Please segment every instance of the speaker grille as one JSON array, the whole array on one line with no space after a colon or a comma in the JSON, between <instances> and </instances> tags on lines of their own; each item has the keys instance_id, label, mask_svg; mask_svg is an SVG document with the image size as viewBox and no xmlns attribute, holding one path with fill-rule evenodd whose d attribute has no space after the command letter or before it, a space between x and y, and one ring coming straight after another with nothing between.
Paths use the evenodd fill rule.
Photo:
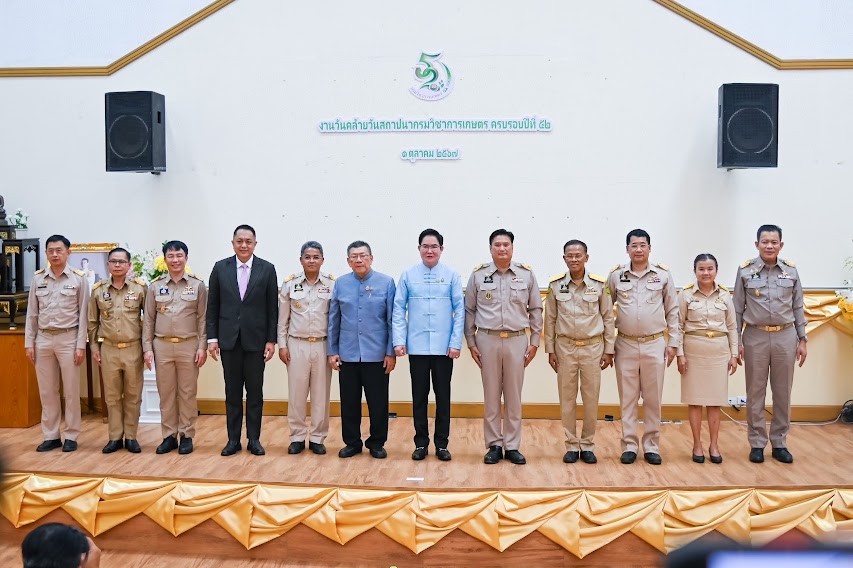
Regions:
<instances>
[{"instance_id":1,"label":"speaker grille","mask_svg":"<svg viewBox=\"0 0 853 568\"><path fill-rule=\"evenodd\" d=\"M111 151L123 159L132 159L141 156L149 146L149 129L144 119L137 115L129 115L125 114L116 118L109 127L108 140Z\"/></svg>"},{"instance_id":2,"label":"speaker grille","mask_svg":"<svg viewBox=\"0 0 853 568\"><path fill-rule=\"evenodd\" d=\"M774 125L773 120L767 112L758 108L742 108L734 112L728 120L727 129L727 137L733 149L742 154L758 154L763 152L772 144L774 137Z\"/></svg>"}]
</instances>

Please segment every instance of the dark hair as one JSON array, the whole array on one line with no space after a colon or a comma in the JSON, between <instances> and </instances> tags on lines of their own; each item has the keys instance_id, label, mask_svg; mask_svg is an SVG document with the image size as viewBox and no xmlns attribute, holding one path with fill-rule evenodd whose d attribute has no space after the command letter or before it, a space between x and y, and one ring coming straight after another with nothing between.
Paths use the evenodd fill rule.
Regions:
<instances>
[{"instance_id":1,"label":"dark hair","mask_svg":"<svg viewBox=\"0 0 853 568\"><path fill-rule=\"evenodd\" d=\"M245 224L241 224L235 228L234 232L232 236L232 237L236 237L236 233L239 231L244 230L248 231L252 233L253 238L256 238L256 233L254 228L249 225Z\"/></svg>"},{"instance_id":2,"label":"dark hair","mask_svg":"<svg viewBox=\"0 0 853 568\"><path fill-rule=\"evenodd\" d=\"M651 244L650 236L649 233L642 229L637 228L631 231L627 234L626 239L626 246L629 245L632 237L643 238L647 239L647 244Z\"/></svg>"},{"instance_id":3,"label":"dark hair","mask_svg":"<svg viewBox=\"0 0 853 568\"><path fill-rule=\"evenodd\" d=\"M69 240L65 237L61 235L55 234L47 238L45 245L45 249L49 245L54 242L59 242L63 243L66 248L70 248L71 244Z\"/></svg>"},{"instance_id":4,"label":"dark hair","mask_svg":"<svg viewBox=\"0 0 853 568\"><path fill-rule=\"evenodd\" d=\"M436 230L431 228L427 228L420 233L418 240L418 245L422 244L424 238L428 236L432 236L436 238L440 246L443 246L444 237Z\"/></svg>"},{"instance_id":5,"label":"dark hair","mask_svg":"<svg viewBox=\"0 0 853 568\"><path fill-rule=\"evenodd\" d=\"M756 234L756 240L760 242L760 236L762 232L769 232L767 233L777 232L781 241L782 237L782 230L779 226L771 224L766 224L759 227Z\"/></svg>"},{"instance_id":6,"label":"dark hair","mask_svg":"<svg viewBox=\"0 0 853 568\"><path fill-rule=\"evenodd\" d=\"M588 253L588 249L586 243L577 239L571 239L564 244L563 249L564 255L566 249L570 246L578 245L582 247L584 251L584 255Z\"/></svg>"},{"instance_id":7,"label":"dark hair","mask_svg":"<svg viewBox=\"0 0 853 568\"><path fill-rule=\"evenodd\" d=\"M87 257L83 257L82 259L81 257L81 264L84 261L89 262L89 259Z\"/></svg>"},{"instance_id":8,"label":"dark hair","mask_svg":"<svg viewBox=\"0 0 853 568\"><path fill-rule=\"evenodd\" d=\"M176 240L172 240L167 242L163 244L162 251L164 256L170 251L183 251L188 257L188 248L186 244L181 241Z\"/></svg>"},{"instance_id":9,"label":"dark hair","mask_svg":"<svg viewBox=\"0 0 853 568\"><path fill-rule=\"evenodd\" d=\"M367 242L360 240L356 240L349 244L347 248L347 256L349 256L351 250L355 248L359 248L366 247L368 250L368 254L372 256L372 250L370 246Z\"/></svg>"},{"instance_id":10,"label":"dark hair","mask_svg":"<svg viewBox=\"0 0 853 568\"><path fill-rule=\"evenodd\" d=\"M718 269L718 263L716 259L713 254L707 253L701 253L695 257L693 264L694 272L696 269L699 261L713 261L716 269Z\"/></svg>"},{"instance_id":11,"label":"dark hair","mask_svg":"<svg viewBox=\"0 0 853 568\"><path fill-rule=\"evenodd\" d=\"M85 535L75 527L59 523L47 523L36 528L25 537L21 545L24 568L78 568L81 563L81 555L87 555L90 549L89 543Z\"/></svg>"},{"instance_id":12,"label":"dark hair","mask_svg":"<svg viewBox=\"0 0 853 568\"><path fill-rule=\"evenodd\" d=\"M506 229L501 228L494 231L490 234L489 241L490 246L491 246L495 238L499 236L507 236L510 240L511 243L514 243L514 234Z\"/></svg>"},{"instance_id":13,"label":"dark hair","mask_svg":"<svg viewBox=\"0 0 853 568\"><path fill-rule=\"evenodd\" d=\"M302 245L300 252L300 256L304 255L305 251L310 248L317 249L320 253L321 256L324 256L323 246L317 241L309 240Z\"/></svg>"},{"instance_id":14,"label":"dark hair","mask_svg":"<svg viewBox=\"0 0 853 568\"><path fill-rule=\"evenodd\" d=\"M115 253L124 253L126 256L128 261L132 260L131 259L131 255L127 249L120 247L116 247L111 250L108 254L108 258L114 254Z\"/></svg>"}]
</instances>

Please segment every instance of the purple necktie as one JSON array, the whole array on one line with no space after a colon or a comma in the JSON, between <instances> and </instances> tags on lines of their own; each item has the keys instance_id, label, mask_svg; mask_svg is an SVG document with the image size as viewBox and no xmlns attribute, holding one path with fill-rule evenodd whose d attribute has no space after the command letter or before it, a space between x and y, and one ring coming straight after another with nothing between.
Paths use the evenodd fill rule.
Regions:
<instances>
[{"instance_id":1,"label":"purple necktie","mask_svg":"<svg viewBox=\"0 0 853 568\"><path fill-rule=\"evenodd\" d=\"M241 300L243 300L247 289L248 281L248 266L245 264L241 264L240 269L241 269L239 274L238 281L239 292Z\"/></svg>"}]
</instances>

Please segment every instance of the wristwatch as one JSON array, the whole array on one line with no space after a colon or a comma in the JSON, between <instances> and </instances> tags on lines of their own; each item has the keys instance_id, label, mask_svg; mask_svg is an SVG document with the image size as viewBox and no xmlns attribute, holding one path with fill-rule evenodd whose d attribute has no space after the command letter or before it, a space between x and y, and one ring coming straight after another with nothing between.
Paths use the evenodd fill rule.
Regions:
<instances>
[{"instance_id":1,"label":"wristwatch","mask_svg":"<svg viewBox=\"0 0 853 568\"><path fill-rule=\"evenodd\" d=\"M797 339L799 340L797 341L808 342L808 337L805 335Z\"/></svg>"}]
</instances>

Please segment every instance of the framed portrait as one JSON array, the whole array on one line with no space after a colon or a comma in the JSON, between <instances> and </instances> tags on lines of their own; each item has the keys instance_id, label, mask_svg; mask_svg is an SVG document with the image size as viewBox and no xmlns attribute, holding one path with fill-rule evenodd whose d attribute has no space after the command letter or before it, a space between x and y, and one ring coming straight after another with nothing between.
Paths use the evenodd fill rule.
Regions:
<instances>
[{"instance_id":1,"label":"framed portrait","mask_svg":"<svg viewBox=\"0 0 853 568\"><path fill-rule=\"evenodd\" d=\"M109 253L112 249L120 245L116 243L83 243L79 244L72 244L70 251L68 263L71 266L84 272L85 276L88 280L90 289L96 282L109 276L107 261Z\"/></svg>"}]
</instances>

